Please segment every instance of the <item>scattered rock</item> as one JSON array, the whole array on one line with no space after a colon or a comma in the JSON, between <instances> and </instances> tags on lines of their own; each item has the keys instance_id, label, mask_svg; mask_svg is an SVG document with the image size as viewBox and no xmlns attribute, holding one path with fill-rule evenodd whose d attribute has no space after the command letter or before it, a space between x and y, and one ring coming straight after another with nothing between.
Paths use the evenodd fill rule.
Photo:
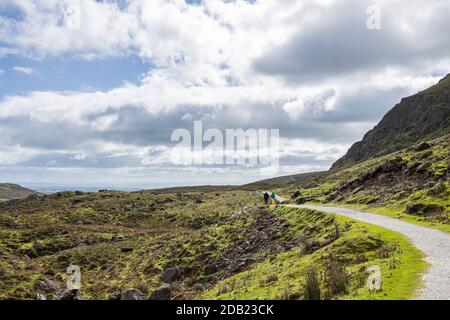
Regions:
<instances>
[{"instance_id":1,"label":"scattered rock","mask_svg":"<svg viewBox=\"0 0 450 320\"><path fill-rule=\"evenodd\" d=\"M397 158L387 160L387 161L380 165L375 171L388 172L400 172L406 165L406 163L404 159L400 157L395 157Z\"/></svg>"},{"instance_id":2,"label":"scattered rock","mask_svg":"<svg viewBox=\"0 0 450 320\"><path fill-rule=\"evenodd\" d=\"M306 239L303 243L302 252L304 254L310 254L316 251L321 248L321 243L318 241L310 239Z\"/></svg>"},{"instance_id":3,"label":"scattered rock","mask_svg":"<svg viewBox=\"0 0 450 320\"><path fill-rule=\"evenodd\" d=\"M205 274L212 274L218 271L218 267L216 263L209 263L205 268L204 270Z\"/></svg>"},{"instance_id":4,"label":"scattered rock","mask_svg":"<svg viewBox=\"0 0 450 320\"><path fill-rule=\"evenodd\" d=\"M121 296L121 292L120 291L116 291L116 292L111 293L108 298L110 300L120 300Z\"/></svg>"},{"instance_id":5,"label":"scattered rock","mask_svg":"<svg viewBox=\"0 0 450 320\"><path fill-rule=\"evenodd\" d=\"M47 299L46 295L41 293L37 293L36 295L36 299L39 300L47 300Z\"/></svg>"},{"instance_id":6,"label":"scattered rock","mask_svg":"<svg viewBox=\"0 0 450 320\"><path fill-rule=\"evenodd\" d=\"M300 191L296 191L291 197L291 199L296 199L301 195Z\"/></svg>"},{"instance_id":7,"label":"scattered rock","mask_svg":"<svg viewBox=\"0 0 450 320\"><path fill-rule=\"evenodd\" d=\"M125 290L121 292L120 296L120 300L146 300L146 295L138 290Z\"/></svg>"},{"instance_id":8,"label":"scattered rock","mask_svg":"<svg viewBox=\"0 0 450 320\"><path fill-rule=\"evenodd\" d=\"M426 215L426 216L440 213L444 211L444 209L442 206L435 204L423 204L420 203L416 204L407 205L404 213L422 215Z\"/></svg>"},{"instance_id":9,"label":"scattered rock","mask_svg":"<svg viewBox=\"0 0 450 320\"><path fill-rule=\"evenodd\" d=\"M36 290L41 291L48 294L55 294L60 291L61 291L61 287L58 283L48 279L44 278L40 279L35 283L35 286Z\"/></svg>"},{"instance_id":10,"label":"scattered rock","mask_svg":"<svg viewBox=\"0 0 450 320\"><path fill-rule=\"evenodd\" d=\"M175 281L180 280L182 275L182 271L180 267L172 267L167 269L162 273L161 277L161 281L165 283L171 283Z\"/></svg>"},{"instance_id":11,"label":"scattered rock","mask_svg":"<svg viewBox=\"0 0 450 320\"><path fill-rule=\"evenodd\" d=\"M130 247L122 247L121 250L121 252L126 253L132 252L134 249Z\"/></svg>"},{"instance_id":12,"label":"scattered rock","mask_svg":"<svg viewBox=\"0 0 450 320\"><path fill-rule=\"evenodd\" d=\"M417 144L412 147L413 150L417 152L423 151L428 149L432 146L428 143L426 142L422 142L418 144Z\"/></svg>"},{"instance_id":13,"label":"scattered rock","mask_svg":"<svg viewBox=\"0 0 450 320\"><path fill-rule=\"evenodd\" d=\"M169 284L165 283L166 284L162 284L161 286L151 293L150 298L150 300L170 300L171 296L171 289Z\"/></svg>"},{"instance_id":14,"label":"scattered rock","mask_svg":"<svg viewBox=\"0 0 450 320\"><path fill-rule=\"evenodd\" d=\"M77 289L66 289L62 291L61 291L55 296L55 300L76 300L76 297L79 290Z\"/></svg>"},{"instance_id":15,"label":"scattered rock","mask_svg":"<svg viewBox=\"0 0 450 320\"><path fill-rule=\"evenodd\" d=\"M415 172L418 173L422 173L426 171L428 169L429 165L430 164L424 163L420 163L420 165L419 163L415 169Z\"/></svg>"}]
</instances>

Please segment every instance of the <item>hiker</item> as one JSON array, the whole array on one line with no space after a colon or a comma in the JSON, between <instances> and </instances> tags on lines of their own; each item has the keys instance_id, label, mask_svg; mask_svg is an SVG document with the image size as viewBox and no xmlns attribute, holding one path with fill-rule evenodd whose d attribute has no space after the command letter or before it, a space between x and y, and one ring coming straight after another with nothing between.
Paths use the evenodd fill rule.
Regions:
<instances>
[{"instance_id":1,"label":"hiker","mask_svg":"<svg viewBox=\"0 0 450 320\"><path fill-rule=\"evenodd\" d=\"M266 191L263 196L265 204L268 205L269 197L269 195Z\"/></svg>"},{"instance_id":2,"label":"hiker","mask_svg":"<svg viewBox=\"0 0 450 320\"><path fill-rule=\"evenodd\" d=\"M276 202L276 197L275 192L272 192L271 196L272 200L272 201Z\"/></svg>"}]
</instances>

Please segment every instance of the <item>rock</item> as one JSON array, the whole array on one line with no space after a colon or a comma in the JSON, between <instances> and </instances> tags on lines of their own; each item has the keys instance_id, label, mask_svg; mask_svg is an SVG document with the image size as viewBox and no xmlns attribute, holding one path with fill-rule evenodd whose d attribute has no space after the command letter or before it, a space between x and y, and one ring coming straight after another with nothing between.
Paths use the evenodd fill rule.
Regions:
<instances>
[{"instance_id":1,"label":"rock","mask_svg":"<svg viewBox=\"0 0 450 320\"><path fill-rule=\"evenodd\" d=\"M169 284L166 283L162 285L150 294L150 300L170 300L171 296L171 289Z\"/></svg>"},{"instance_id":2,"label":"rock","mask_svg":"<svg viewBox=\"0 0 450 320\"><path fill-rule=\"evenodd\" d=\"M307 199L303 197L298 197L295 201L297 205L299 205L303 204L307 202Z\"/></svg>"},{"instance_id":3,"label":"rock","mask_svg":"<svg viewBox=\"0 0 450 320\"><path fill-rule=\"evenodd\" d=\"M431 188L427 193L428 195L433 196L442 196L447 195L447 191L446 188L445 183L438 183L437 185L433 186L431 186Z\"/></svg>"},{"instance_id":4,"label":"rock","mask_svg":"<svg viewBox=\"0 0 450 320\"><path fill-rule=\"evenodd\" d=\"M405 213L411 214L426 215L430 215L440 213L444 211L444 209L442 206L434 204L422 204L420 203L416 204L406 205Z\"/></svg>"},{"instance_id":5,"label":"rock","mask_svg":"<svg viewBox=\"0 0 450 320\"><path fill-rule=\"evenodd\" d=\"M174 201L174 200L168 197L166 198L161 202L164 203L170 203Z\"/></svg>"},{"instance_id":6,"label":"rock","mask_svg":"<svg viewBox=\"0 0 450 320\"><path fill-rule=\"evenodd\" d=\"M330 202L336 199L337 198L337 194L336 193L332 193L328 195L324 200L325 204L326 203Z\"/></svg>"},{"instance_id":7,"label":"rock","mask_svg":"<svg viewBox=\"0 0 450 320\"><path fill-rule=\"evenodd\" d=\"M308 239L303 242L302 254L303 253L310 254L316 251L321 248L321 243L315 240Z\"/></svg>"},{"instance_id":8,"label":"rock","mask_svg":"<svg viewBox=\"0 0 450 320\"><path fill-rule=\"evenodd\" d=\"M55 294L60 291L61 291L61 286L57 283L51 280L45 278L41 278L43 279L40 279L36 282L35 287L38 290L48 294L51 293L51 294Z\"/></svg>"},{"instance_id":9,"label":"rock","mask_svg":"<svg viewBox=\"0 0 450 320\"><path fill-rule=\"evenodd\" d=\"M132 252L134 249L130 247L122 247L121 250L121 252L126 253Z\"/></svg>"},{"instance_id":10,"label":"rock","mask_svg":"<svg viewBox=\"0 0 450 320\"><path fill-rule=\"evenodd\" d=\"M210 275L208 274L212 274L218 271L218 268L216 263L209 263L205 268L204 270L205 274Z\"/></svg>"},{"instance_id":11,"label":"rock","mask_svg":"<svg viewBox=\"0 0 450 320\"><path fill-rule=\"evenodd\" d=\"M181 279L182 273L182 272L181 268L177 267L172 267L167 269L162 273L161 277L161 281L165 283L171 283L180 279Z\"/></svg>"},{"instance_id":12,"label":"rock","mask_svg":"<svg viewBox=\"0 0 450 320\"><path fill-rule=\"evenodd\" d=\"M380 165L378 168L381 172L398 172L402 171L404 166L406 166L406 162L400 157L395 157L397 158L387 160L387 161Z\"/></svg>"},{"instance_id":13,"label":"rock","mask_svg":"<svg viewBox=\"0 0 450 320\"><path fill-rule=\"evenodd\" d=\"M47 300L47 299L46 295L45 295L41 293L37 293L36 295L36 299L39 300Z\"/></svg>"},{"instance_id":14,"label":"rock","mask_svg":"<svg viewBox=\"0 0 450 320\"><path fill-rule=\"evenodd\" d=\"M421 163L420 165L419 163L415 169L416 174L417 173L421 173L426 171L429 166L427 163Z\"/></svg>"},{"instance_id":15,"label":"rock","mask_svg":"<svg viewBox=\"0 0 450 320\"><path fill-rule=\"evenodd\" d=\"M432 146L428 143L426 142L422 142L418 144L417 144L412 147L413 150L417 152L423 151L428 149Z\"/></svg>"},{"instance_id":16,"label":"rock","mask_svg":"<svg viewBox=\"0 0 450 320\"><path fill-rule=\"evenodd\" d=\"M75 300L76 297L79 290L77 289L66 289L62 291L61 291L55 296L55 300Z\"/></svg>"},{"instance_id":17,"label":"rock","mask_svg":"<svg viewBox=\"0 0 450 320\"><path fill-rule=\"evenodd\" d=\"M301 195L300 191L296 191L291 197L291 199L296 199Z\"/></svg>"},{"instance_id":18,"label":"rock","mask_svg":"<svg viewBox=\"0 0 450 320\"><path fill-rule=\"evenodd\" d=\"M120 300L129 300L127 301L134 300L146 300L146 295L143 293L137 290L125 290L121 292L120 296Z\"/></svg>"},{"instance_id":19,"label":"rock","mask_svg":"<svg viewBox=\"0 0 450 320\"><path fill-rule=\"evenodd\" d=\"M110 300L120 300L121 296L121 292L120 291L116 291L116 292L111 293L108 298Z\"/></svg>"},{"instance_id":20,"label":"rock","mask_svg":"<svg viewBox=\"0 0 450 320\"><path fill-rule=\"evenodd\" d=\"M200 198L196 198L198 199L195 199L195 203L198 204L204 203L202 202L204 201Z\"/></svg>"}]
</instances>

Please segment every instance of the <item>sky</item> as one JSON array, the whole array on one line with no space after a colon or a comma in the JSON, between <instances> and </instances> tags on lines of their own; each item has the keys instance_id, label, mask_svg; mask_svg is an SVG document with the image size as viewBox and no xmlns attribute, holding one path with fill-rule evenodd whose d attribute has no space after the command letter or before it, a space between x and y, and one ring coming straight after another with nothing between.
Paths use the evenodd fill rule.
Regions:
<instances>
[{"instance_id":1,"label":"sky","mask_svg":"<svg viewBox=\"0 0 450 320\"><path fill-rule=\"evenodd\" d=\"M429 87L450 72L450 43L448 35L450 28L450 1L446 0L234 0L1 0L0 5L0 182L13 182L27 185L40 184L156 187L165 186L211 184L240 184L267 178L258 168L246 165L178 165L171 162L171 133L178 128L192 129L194 121L202 121L205 127L221 129L280 129L280 166L278 176L326 169L381 119L383 115L404 97ZM368 20L373 18L373 5L377 10L378 28L368 28Z\"/></svg>"}]
</instances>

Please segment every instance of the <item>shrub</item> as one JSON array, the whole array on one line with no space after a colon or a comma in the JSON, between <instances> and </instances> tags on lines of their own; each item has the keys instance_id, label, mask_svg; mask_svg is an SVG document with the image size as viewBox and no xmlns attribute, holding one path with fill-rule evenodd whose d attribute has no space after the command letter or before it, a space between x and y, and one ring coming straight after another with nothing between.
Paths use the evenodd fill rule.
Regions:
<instances>
[{"instance_id":1,"label":"shrub","mask_svg":"<svg viewBox=\"0 0 450 320\"><path fill-rule=\"evenodd\" d=\"M304 289L304 299L307 300L320 300L321 298L320 281L319 283L318 275L315 269L312 268L307 271L306 275L306 279Z\"/></svg>"},{"instance_id":2,"label":"shrub","mask_svg":"<svg viewBox=\"0 0 450 320\"><path fill-rule=\"evenodd\" d=\"M331 255L326 262L324 271L323 276L325 284L326 290L326 297L330 299L337 295L344 293L347 293L350 280L349 274L347 272L344 263L339 260L335 255Z\"/></svg>"}]
</instances>

